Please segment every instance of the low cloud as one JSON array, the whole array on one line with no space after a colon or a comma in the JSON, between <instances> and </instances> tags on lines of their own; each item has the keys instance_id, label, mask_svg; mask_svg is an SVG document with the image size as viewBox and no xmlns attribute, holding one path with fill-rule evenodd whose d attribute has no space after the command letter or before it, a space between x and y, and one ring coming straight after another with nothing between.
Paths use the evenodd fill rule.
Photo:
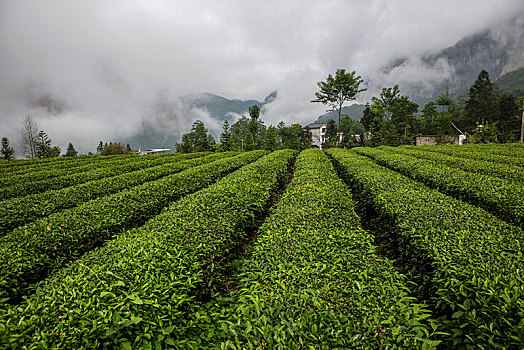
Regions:
<instances>
[{"instance_id":1,"label":"low cloud","mask_svg":"<svg viewBox=\"0 0 524 350\"><path fill-rule=\"evenodd\" d=\"M206 91L229 98L263 100L269 91L279 90L275 101L267 105L263 117L267 124L275 124L282 120L289 124L297 122L307 124L325 111L325 106L311 103L319 81L340 68L357 71L369 85L370 91L358 98L364 100L382 87L395 84L415 86L423 92L454 72L443 60L429 66L419 58L452 45L463 37L505 22L524 11L522 0L479 0L472 6L471 1L414 2L409 0L341 1L310 2L305 0L250 2L234 0L216 1L196 0L110 1L96 2L65 0L46 2L35 0L6 0L0 2L0 136L7 136L17 145L21 122L26 114L32 114L40 125L63 150L71 141L81 153L94 151L99 141L128 140L147 130L157 130L178 135L189 130L194 119L202 119L215 134L221 127L207 112L184 104L179 96ZM399 57L407 60L386 74L380 69ZM163 110L154 109L163 104Z\"/></svg>"}]
</instances>

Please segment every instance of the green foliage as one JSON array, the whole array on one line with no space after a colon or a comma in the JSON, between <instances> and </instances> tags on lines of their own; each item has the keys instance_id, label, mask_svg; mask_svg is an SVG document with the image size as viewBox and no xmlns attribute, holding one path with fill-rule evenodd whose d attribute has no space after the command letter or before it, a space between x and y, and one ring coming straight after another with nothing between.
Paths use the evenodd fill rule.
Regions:
<instances>
[{"instance_id":1,"label":"green foliage","mask_svg":"<svg viewBox=\"0 0 524 350\"><path fill-rule=\"evenodd\" d=\"M307 127L303 127L299 124L293 124L287 127L283 122L280 122L277 127L279 136L281 141L281 148L288 149L293 149L299 151L305 149L310 148L312 144L312 135Z\"/></svg>"},{"instance_id":2,"label":"green foliage","mask_svg":"<svg viewBox=\"0 0 524 350\"><path fill-rule=\"evenodd\" d=\"M325 140L322 144L322 149L326 149L338 146L338 142L337 138L338 130L336 123L331 119L327 122L326 127Z\"/></svg>"},{"instance_id":3,"label":"green foliage","mask_svg":"<svg viewBox=\"0 0 524 350\"><path fill-rule=\"evenodd\" d=\"M340 124L341 112L344 103L356 99L356 95L361 92L366 91L366 89L359 89L359 85L363 83L362 77L356 75L356 71L346 72L345 69L337 69L335 76L334 78L330 73L327 77L325 81L318 82L319 92L314 93L317 99L311 102L317 102L328 105L334 110L338 110L338 124Z\"/></svg>"},{"instance_id":4,"label":"green foliage","mask_svg":"<svg viewBox=\"0 0 524 350\"><path fill-rule=\"evenodd\" d=\"M110 144L105 144L102 149L100 153L102 156L106 156L123 154L127 154L129 153L124 144L117 142L113 143L113 142L108 143Z\"/></svg>"},{"instance_id":5,"label":"green foliage","mask_svg":"<svg viewBox=\"0 0 524 350\"><path fill-rule=\"evenodd\" d=\"M209 347L233 348L238 349L261 348L267 349L332 348L419 348L424 341L428 349L432 347L427 335L432 332L428 320L429 312L407 295L409 291L404 282L404 276L398 274L390 261L381 257L375 250L372 237L360 225L348 189L336 175L329 159L319 150L308 149L302 152L296 162L294 175L282 198L272 207L270 215L258 231L256 243L237 264L238 268L237 284L230 293L198 310L202 316L196 325L202 330L194 338L204 338Z\"/></svg>"},{"instance_id":6,"label":"green foliage","mask_svg":"<svg viewBox=\"0 0 524 350\"><path fill-rule=\"evenodd\" d=\"M449 195L481 207L499 217L520 227L524 227L524 184L496 177L461 170L428 160L415 158L407 155L395 154L378 149L364 148L357 148L355 152L371 157L378 163L401 173Z\"/></svg>"},{"instance_id":7,"label":"green foliage","mask_svg":"<svg viewBox=\"0 0 524 350\"><path fill-rule=\"evenodd\" d=\"M0 153L2 154L2 158L5 160L10 160L14 158L14 149L10 146L9 141L7 137L2 137L1 144L2 148L1 146Z\"/></svg>"},{"instance_id":8,"label":"green foliage","mask_svg":"<svg viewBox=\"0 0 524 350\"><path fill-rule=\"evenodd\" d=\"M141 226L145 221L158 214L169 203L183 196L203 188L236 169L250 163L263 155L265 151L256 151L233 157L219 160L193 168L107 196L96 199L76 207L53 214L4 235L0 244L0 250L7 253L0 256L0 298L18 298L26 293L31 284L40 281L51 271L64 266L67 262L79 257L86 251L114 236L126 229Z\"/></svg>"},{"instance_id":9,"label":"green foliage","mask_svg":"<svg viewBox=\"0 0 524 350\"><path fill-rule=\"evenodd\" d=\"M450 167L455 168L470 172L494 176L504 179L520 182L524 182L524 168L519 166L484 160L469 159L445 154L438 152L430 152L422 150L417 146L404 146L402 147L382 147L382 149L393 152L404 154L423 159L431 160ZM478 149L481 151L492 153L497 152L497 149L489 148L491 149ZM499 150L506 152L506 148ZM519 156L524 157L524 152ZM510 151L513 153L516 151Z\"/></svg>"},{"instance_id":10,"label":"green foliage","mask_svg":"<svg viewBox=\"0 0 524 350\"><path fill-rule=\"evenodd\" d=\"M485 120L492 123L497 121L499 119L496 96L496 85L490 81L489 74L486 70L482 70L479 74L478 78L468 91L468 99L465 106L465 128L473 129L478 122Z\"/></svg>"},{"instance_id":11,"label":"green foliage","mask_svg":"<svg viewBox=\"0 0 524 350\"><path fill-rule=\"evenodd\" d=\"M414 115L418 109L418 105L409 99L409 97L401 94L397 84L392 88L383 88L379 97L373 97L371 109L376 119L378 116L378 121L373 124L378 125L378 131L382 134L382 138L386 141L380 144L394 145L399 143L406 144L411 143L410 137L415 123Z\"/></svg>"},{"instance_id":12,"label":"green foliage","mask_svg":"<svg viewBox=\"0 0 524 350\"><path fill-rule=\"evenodd\" d=\"M19 307L12 307L0 315L5 326L0 332L0 345L52 348L106 347L111 348L138 348L199 347L199 344L191 344L188 339L191 332L202 331L194 325L205 321L205 316L194 308L211 295L216 287L216 276L225 265L225 259L239 246L246 236L245 230L253 225L256 217L265 211L271 199L287 177L288 169L295 154L292 150L276 152L226 177L214 185L181 199L141 228L126 232L99 249L92 251L41 285L38 291ZM240 155L227 161L248 163L266 152L258 151ZM207 344L203 338L199 343Z\"/></svg>"},{"instance_id":13,"label":"green foliage","mask_svg":"<svg viewBox=\"0 0 524 350\"><path fill-rule=\"evenodd\" d=\"M275 126L271 125L267 128L266 132L265 137L262 143L262 149L266 150L273 151L279 148L278 130Z\"/></svg>"},{"instance_id":14,"label":"green foliage","mask_svg":"<svg viewBox=\"0 0 524 350\"><path fill-rule=\"evenodd\" d=\"M40 131L37 136L35 150L36 148L36 158L42 158L59 157L61 149L57 146L51 146L52 141L49 137L44 131Z\"/></svg>"},{"instance_id":15,"label":"green foliage","mask_svg":"<svg viewBox=\"0 0 524 350\"><path fill-rule=\"evenodd\" d=\"M419 295L428 300L438 319L440 337L444 341L443 348L520 348L524 341L524 328L522 322L522 311L524 307L524 281L521 272L524 261L521 251L524 237L522 230L499 219L481 209L440 193L398 173L378 165L370 159L345 150L333 149L327 152L334 158L341 175L351 186L354 197L365 214L379 229L378 239L383 242L384 250L398 260L398 265L415 282L420 286ZM442 168L435 163L431 167L432 171ZM486 191L490 186L486 181L484 188L479 190ZM407 162L404 156L398 163ZM418 169L412 164L412 172ZM391 153L387 157L395 158Z\"/></svg>"},{"instance_id":16,"label":"green foliage","mask_svg":"<svg viewBox=\"0 0 524 350\"><path fill-rule=\"evenodd\" d=\"M235 147L234 146L232 132L231 134L229 123L226 119L223 123L223 132L221 133L220 140L220 150L223 151L233 151Z\"/></svg>"},{"instance_id":17,"label":"green foliage","mask_svg":"<svg viewBox=\"0 0 524 350\"><path fill-rule=\"evenodd\" d=\"M97 179L81 184L64 188L59 190L50 190L40 193L3 201L3 205L0 209L0 235L4 234L13 229L23 224L27 224L38 219L59 211L77 206L88 201L117 192L182 171L186 169L207 163L236 154L232 152L228 153L212 154L207 156L203 153L160 155L156 159L149 156L145 159L135 160L127 159L123 165L116 162L109 163L109 167L101 167L93 171L98 175ZM93 163L88 167L93 168Z\"/></svg>"},{"instance_id":18,"label":"green foliage","mask_svg":"<svg viewBox=\"0 0 524 350\"><path fill-rule=\"evenodd\" d=\"M491 124L485 120L481 124L477 122L477 125L470 136L469 134L466 140L467 143L480 144L492 143L497 142L497 129L496 122Z\"/></svg>"},{"instance_id":19,"label":"green foliage","mask_svg":"<svg viewBox=\"0 0 524 350\"><path fill-rule=\"evenodd\" d=\"M207 134L207 129L202 121L198 120L193 123L192 127L191 132L183 135L181 143L177 143L175 146L177 152L184 153L214 151L214 138L209 134Z\"/></svg>"},{"instance_id":20,"label":"green foliage","mask_svg":"<svg viewBox=\"0 0 524 350\"><path fill-rule=\"evenodd\" d=\"M498 78L496 82L499 87L507 92L512 95L518 97L524 96L524 67L523 67L505 74Z\"/></svg>"},{"instance_id":21,"label":"green foliage","mask_svg":"<svg viewBox=\"0 0 524 350\"><path fill-rule=\"evenodd\" d=\"M76 156L78 153L75 149L71 142L70 144L69 142L65 155L65 156L70 157Z\"/></svg>"}]
</instances>

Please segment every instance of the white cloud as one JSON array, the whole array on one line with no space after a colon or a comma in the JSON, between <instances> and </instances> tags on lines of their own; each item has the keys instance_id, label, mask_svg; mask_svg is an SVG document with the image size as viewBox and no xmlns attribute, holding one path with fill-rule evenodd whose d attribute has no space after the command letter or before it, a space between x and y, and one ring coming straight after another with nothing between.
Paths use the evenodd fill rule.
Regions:
<instances>
[{"instance_id":1,"label":"white cloud","mask_svg":"<svg viewBox=\"0 0 524 350\"><path fill-rule=\"evenodd\" d=\"M279 98L268 107L265 116L267 124L283 120L288 124L295 122L308 123L324 111L324 106L310 103L319 82L339 67L355 71L365 79L391 85L399 80L418 81L423 89L433 79L450 72L443 61L435 67L427 67L416 60L420 55L450 46L463 37L524 12L522 0L492 1L443 0L438 2L403 0L308 1L170 0L140 1L112 0L97 2L77 0L5 0L0 2L0 103L1 133L15 140L24 114L32 113L55 141L63 145L72 142L82 152L94 151L99 139L108 140L141 127L143 117L150 117L150 106L161 93L171 100L184 94L205 91L232 98L261 100L270 91L279 90ZM40 109L36 111L27 108L27 90L36 86L47 95L65 103L68 108L56 115L47 115ZM399 55L409 60L387 77L379 77L379 69ZM188 121L183 117L176 126Z\"/></svg>"}]
</instances>

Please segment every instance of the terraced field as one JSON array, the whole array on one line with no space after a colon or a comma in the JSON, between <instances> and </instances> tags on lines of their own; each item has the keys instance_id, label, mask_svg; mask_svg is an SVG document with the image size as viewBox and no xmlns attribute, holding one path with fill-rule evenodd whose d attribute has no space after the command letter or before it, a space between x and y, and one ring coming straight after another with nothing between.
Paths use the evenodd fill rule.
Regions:
<instances>
[{"instance_id":1,"label":"terraced field","mask_svg":"<svg viewBox=\"0 0 524 350\"><path fill-rule=\"evenodd\" d=\"M356 148L351 150L260 151L181 155L89 157L33 161L0 162L0 348L87 348L291 349L524 348L524 180L524 147L518 143L508 145Z\"/></svg>"}]
</instances>

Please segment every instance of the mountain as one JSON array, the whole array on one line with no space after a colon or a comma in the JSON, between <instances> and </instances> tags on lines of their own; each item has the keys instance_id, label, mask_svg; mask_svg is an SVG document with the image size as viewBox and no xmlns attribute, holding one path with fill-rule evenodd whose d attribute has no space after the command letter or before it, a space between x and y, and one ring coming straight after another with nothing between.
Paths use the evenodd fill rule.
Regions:
<instances>
[{"instance_id":1,"label":"mountain","mask_svg":"<svg viewBox=\"0 0 524 350\"><path fill-rule=\"evenodd\" d=\"M140 131L123 141L135 149L142 149L162 147L174 149L175 142L179 142L182 135L189 131L194 121L199 120L203 121L211 134L217 139L221 133L223 121L228 120L232 122L240 115L247 115L249 107L256 105L262 109L277 98L277 90L265 97L264 101L250 100L228 99L224 97L210 93L202 93L185 95L176 99L159 98L153 105L149 117L142 120Z\"/></svg>"},{"instance_id":2,"label":"mountain","mask_svg":"<svg viewBox=\"0 0 524 350\"><path fill-rule=\"evenodd\" d=\"M378 95L382 87L392 87L391 80L400 85L402 95L407 95L422 108L428 102L435 99L441 94L447 91L454 96L465 94L478 77L479 72L483 69L488 71L491 80L497 83L500 87L517 96L524 95L524 15L520 15L506 23L502 23L489 29L464 38L452 46L439 51L415 57L397 57L384 66L373 80L369 82L370 87L375 87L375 94ZM364 105L353 105L343 109L343 114L349 114L351 118L358 120L363 113ZM331 113L319 116L316 122L325 122L335 115Z\"/></svg>"},{"instance_id":3,"label":"mountain","mask_svg":"<svg viewBox=\"0 0 524 350\"><path fill-rule=\"evenodd\" d=\"M365 108L365 105L359 104L354 104L350 106L344 106L342 109L341 115L348 115L351 119L356 120L360 120L360 119ZM332 111L318 117L315 123L327 123L328 119L332 119L338 123L338 111Z\"/></svg>"},{"instance_id":4,"label":"mountain","mask_svg":"<svg viewBox=\"0 0 524 350\"><path fill-rule=\"evenodd\" d=\"M496 80L496 84L502 89L517 97L524 96L524 67L504 74Z\"/></svg>"}]
</instances>

